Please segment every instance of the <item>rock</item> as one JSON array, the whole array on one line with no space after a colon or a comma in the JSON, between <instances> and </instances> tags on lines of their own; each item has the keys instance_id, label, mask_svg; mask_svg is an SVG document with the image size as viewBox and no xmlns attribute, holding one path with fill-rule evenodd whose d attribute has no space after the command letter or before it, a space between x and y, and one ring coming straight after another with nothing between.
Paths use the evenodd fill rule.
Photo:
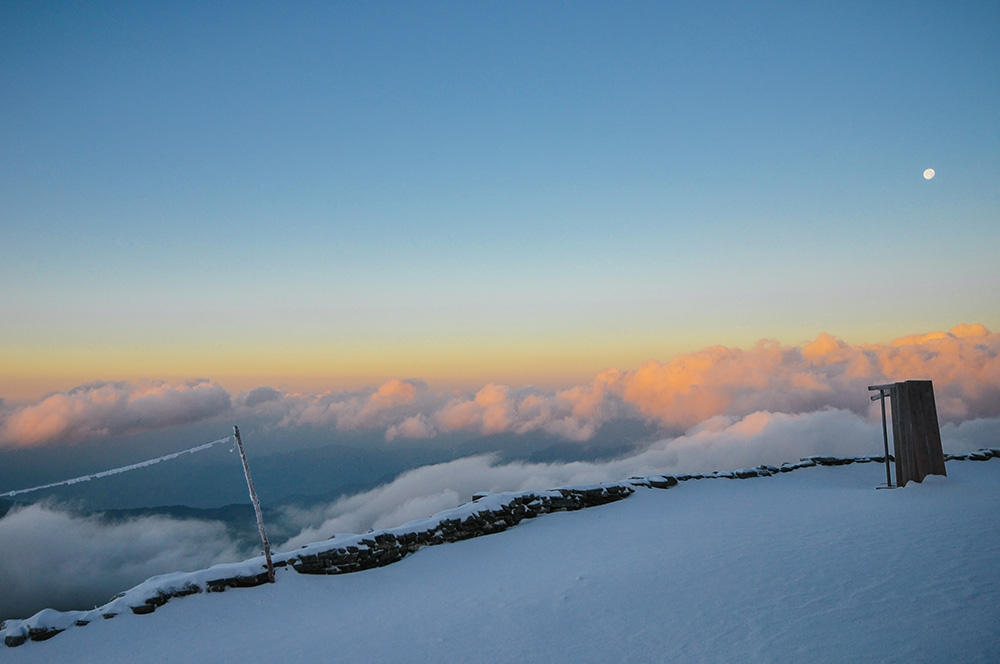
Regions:
<instances>
[{"instance_id":1,"label":"rock","mask_svg":"<svg viewBox=\"0 0 1000 664\"><path fill-rule=\"evenodd\" d=\"M51 638L64 630L53 628L32 628L28 630L28 638L33 641L43 641Z\"/></svg>"},{"instance_id":2,"label":"rock","mask_svg":"<svg viewBox=\"0 0 1000 664\"><path fill-rule=\"evenodd\" d=\"M845 458L825 456L814 456L809 458L817 464L825 466L832 466L849 465L855 461L851 458Z\"/></svg>"},{"instance_id":3,"label":"rock","mask_svg":"<svg viewBox=\"0 0 1000 664\"><path fill-rule=\"evenodd\" d=\"M182 597L191 595L201 593L202 589L196 585L188 583L182 588L173 591L168 595L171 597Z\"/></svg>"},{"instance_id":4,"label":"rock","mask_svg":"<svg viewBox=\"0 0 1000 664\"><path fill-rule=\"evenodd\" d=\"M27 635L23 634L17 635L7 635L4 641L6 646L11 648L19 646L23 644L27 641Z\"/></svg>"},{"instance_id":5,"label":"rock","mask_svg":"<svg viewBox=\"0 0 1000 664\"><path fill-rule=\"evenodd\" d=\"M654 488L663 489L667 489L678 485L679 481L678 478L671 476L662 476L658 479L654 477L648 478L648 484Z\"/></svg>"}]
</instances>

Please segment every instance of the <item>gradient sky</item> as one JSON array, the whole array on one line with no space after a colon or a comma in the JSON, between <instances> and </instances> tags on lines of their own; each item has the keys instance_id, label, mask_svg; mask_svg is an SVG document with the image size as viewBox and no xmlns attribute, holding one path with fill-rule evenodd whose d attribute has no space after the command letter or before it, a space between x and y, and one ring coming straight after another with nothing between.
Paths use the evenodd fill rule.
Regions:
<instances>
[{"instance_id":1,"label":"gradient sky","mask_svg":"<svg viewBox=\"0 0 1000 664\"><path fill-rule=\"evenodd\" d=\"M972 322L1000 329L1000 4L993 2L668 3L295 3L54 3L7 1L0 8L0 399L28 400L87 381L205 377L233 386L343 387L416 376L435 384L570 384L611 366L625 368L713 344L747 346L765 336L796 344L826 331L860 344Z\"/></svg>"}]
</instances>

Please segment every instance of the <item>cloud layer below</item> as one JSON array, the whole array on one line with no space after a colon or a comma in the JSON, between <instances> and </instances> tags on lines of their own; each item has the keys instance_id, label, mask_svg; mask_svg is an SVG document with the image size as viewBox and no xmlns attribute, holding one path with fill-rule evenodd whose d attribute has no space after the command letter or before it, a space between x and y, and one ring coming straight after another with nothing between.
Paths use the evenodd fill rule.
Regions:
<instances>
[{"instance_id":1,"label":"cloud layer below","mask_svg":"<svg viewBox=\"0 0 1000 664\"><path fill-rule=\"evenodd\" d=\"M588 441L603 424L618 418L642 418L675 435L713 417L743 417L759 411L794 414L833 408L870 416L873 411L867 399L867 385L909 379L933 379L940 421L950 423L1000 416L1000 336L977 324L961 324L948 331L909 336L884 344L854 346L825 333L803 346L787 346L764 339L747 350L715 346L679 356L666 363L651 361L631 371L606 370L584 385L553 392L488 383L471 395L432 391L420 380L393 380L369 390L312 394L286 393L266 386L234 396L210 380L171 384L93 383L47 397L38 403L8 412L0 425L0 446L31 447L149 430L190 423L233 411L268 418L277 426L304 426L349 431L382 431L387 440L426 439L457 432L479 435L542 432L571 441Z\"/></svg>"},{"instance_id":2,"label":"cloud layer below","mask_svg":"<svg viewBox=\"0 0 1000 664\"><path fill-rule=\"evenodd\" d=\"M0 619L28 617L42 608L75 609L89 608L151 576L181 570L198 570L220 562L230 562L248 554L229 537L225 526L219 522L151 516L111 523L94 516L81 516L44 504L35 504L13 510L0 519L0 584L3 590L0 600Z\"/></svg>"},{"instance_id":3,"label":"cloud layer below","mask_svg":"<svg viewBox=\"0 0 1000 664\"><path fill-rule=\"evenodd\" d=\"M764 464L779 464L812 455L857 456L882 454L881 424L846 410L827 409L805 414L789 414L758 411L741 418L714 416L677 437L661 439L634 453L610 461L555 463L500 463L491 455L474 456L409 470L388 484L308 510L286 509L286 517L302 531L279 546L286 550L344 532L364 532L370 528L392 527L466 502L478 491L542 490L559 486L617 480L654 474L736 469ZM1000 418L943 426L944 450L956 453L997 446ZM884 481L882 466L871 465L871 486Z\"/></svg>"}]
</instances>

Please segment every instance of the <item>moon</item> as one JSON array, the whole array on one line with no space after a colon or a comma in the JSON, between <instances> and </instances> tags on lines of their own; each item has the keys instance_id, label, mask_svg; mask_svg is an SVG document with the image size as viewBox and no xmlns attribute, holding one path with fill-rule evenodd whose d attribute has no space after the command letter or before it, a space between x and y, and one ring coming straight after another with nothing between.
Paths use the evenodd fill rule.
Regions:
<instances>
[{"instance_id":1,"label":"moon","mask_svg":"<svg viewBox=\"0 0 1000 664\"><path fill-rule=\"evenodd\" d=\"M935 176L935 172L933 168L929 168L923 171L923 178L926 180L930 180Z\"/></svg>"}]
</instances>

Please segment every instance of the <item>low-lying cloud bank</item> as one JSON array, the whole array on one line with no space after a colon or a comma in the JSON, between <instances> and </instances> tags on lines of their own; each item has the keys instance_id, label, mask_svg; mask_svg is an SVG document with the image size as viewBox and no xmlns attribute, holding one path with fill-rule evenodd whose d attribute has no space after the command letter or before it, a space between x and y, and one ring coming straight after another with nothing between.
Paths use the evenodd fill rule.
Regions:
<instances>
[{"instance_id":1,"label":"low-lying cloud bank","mask_svg":"<svg viewBox=\"0 0 1000 664\"><path fill-rule=\"evenodd\" d=\"M43 608L72 609L90 608L106 601L113 595L155 575L181 570L197 570L222 562L237 560L250 554L231 539L223 523L211 521L174 519L162 516L150 516L118 522L107 522L95 516L81 516L44 503L11 509L0 521L0 619L28 617Z\"/></svg>"},{"instance_id":2,"label":"low-lying cloud bank","mask_svg":"<svg viewBox=\"0 0 1000 664\"><path fill-rule=\"evenodd\" d=\"M717 416L702 422L678 437L662 439L637 452L610 461L555 463L500 463L491 455L474 456L407 471L388 484L308 510L288 509L285 513L292 524L297 524L302 531L279 546L286 550L345 532L364 532L370 528L392 527L467 502L476 491L512 491L543 490L559 486L617 480L653 474L729 470L766 464L775 465L813 455L853 456L880 455L883 450L881 424L846 410L828 409L806 414L788 414L759 411L742 418ZM962 453L999 445L1000 418L943 426L943 446L947 453ZM872 466L872 487L885 480L881 466Z\"/></svg>"},{"instance_id":3,"label":"low-lying cloud bank","mask_svg":"<svg viewBox=\"0 0 1000 664\"><path fill-rule=\"evenodd\" d=\"M29 447L160 428L194 422L229 412L263 417L278 426L311 426L346 431L382 431L387 440L424 439L457 432L479 435L542 432L572 441L588 441L603 424L618 418L641 418L675 434L716 416L741 417L760 411L795 414L833 408L871 416L866 387L871 384L910 379L933 379L939 416L943 424L1000 416L1000 336L979 324L961 324L948 331L903 337L889 344L851 345L826 333L804 346L785 346L767 339L746 350L715 346L679 356L666 363L651 361L631 371L605 370L588 383L555 392L490 384L467 396L433 391L422 381L396 379L369 390L312 394L286 393L267 386L233 396L211 381L165 384L94 383L48 397L40 402L8 413L0 426L0 446Z\"/></svg>"}]
</instances>

